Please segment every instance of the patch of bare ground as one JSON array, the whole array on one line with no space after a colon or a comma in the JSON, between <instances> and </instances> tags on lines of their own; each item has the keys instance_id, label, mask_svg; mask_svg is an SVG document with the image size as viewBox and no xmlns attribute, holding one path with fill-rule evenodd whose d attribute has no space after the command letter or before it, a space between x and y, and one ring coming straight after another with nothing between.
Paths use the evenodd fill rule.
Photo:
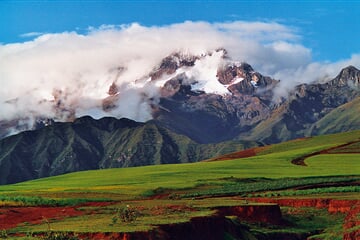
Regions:
<instances>
[{"instance_id":1,"label":"patch of bare ground","mask_svg":"<svg viewBox=\"0 0 360 240\"><path fill-rule=\"evenodd\" d=\"M248 205L237 206L221 207L217 207L217 216L237 216L240 220L244 220L250 222L260 222L275 225L279 225L283 224L282 216L280 208L278 204L270 204L262 205L246 204Z\"/></svg>"},{"instance_id":2,"label":"patch of bare ground","mask_svg":"<svg viewBox=\"0 0 360 240\"><path fill-rule=\"evenodd\" d=\"M30 207L0 207L0 229L10 229L18 226L23 223L39 224L49 219L60 219L82 215L86 213L86 212L78 210L78 207L86 206L90 206L99 207L109 205L113 202L88 202L90 203L83 204L79 206L51 207L46 206Z\"/></svg>"},{"instance_id":3,"label":"patch of bare ground","mask_svg":"<svg viewBox=\"0 0 360 240\"><path fill-rule=\"evenodd\" d=\"M217 161L232 160L242 158L252 157L257 155L260 152L265 150L269 146L265 146L261 147L258 147L247 149L237 152L235 152L227 154L214 158L206 160L204 161L206 162Z\"/></svg>"}]
</instances>

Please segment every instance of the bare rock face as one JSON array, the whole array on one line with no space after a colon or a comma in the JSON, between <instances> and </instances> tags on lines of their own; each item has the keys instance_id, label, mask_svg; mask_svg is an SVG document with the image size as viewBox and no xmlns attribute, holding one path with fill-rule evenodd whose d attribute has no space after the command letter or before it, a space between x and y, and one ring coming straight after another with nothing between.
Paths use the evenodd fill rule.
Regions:
<instances>
[{"instance_id":1,"label":"bare rock face","mask_svg":"<svg viewBox=\"0 0 360 240\"><path fill-rule=\"evenodd\" d=\"M254 71L252 67L249 64L245 63L240 63L242 64L236 63L238 64L232 64L218 69L217 74L220 83L225 84L223 85L230 84L234 79L239 78L249 78Z\"/></svg>"},{"instance_id":2,"label":"bare rock face","mask_svg":"<svg viewBox=\"0 0 360 240\"><path fill-rule=\"evenodd\" d=\"M272 88L279 82L269 77L264 76L259 73L254 71L254 70L249 64L245 63L233 63L218 69L217 74L220 83L224 85L228 85L228 90L233 94L254 94L257 88L264 88L268 87Z\"/></svg>"},{"instance_id":3,"label":"bare rock face","mask_svg":"<svg viewBox=\"0 0 360 240\"><path fill-rule=\"evenodd\" d=\"M111 86L109 87L108 94L111 96L116 95L118 93L118 89L117 85L113 82Z\"/></svg>"},{"instance_id":4,"label":"bare rock face","mask_svg":"<svg viewBox=\"0 0 360 240\"><path fill-rule=\"evenodd\" d=\"M347 68L342 69L338 76L334 79L332 81L328 82L328 85L332 86L345 87L360 88L360 71L356 68L352 66L345 67Z\"/></svg>"},{"instance_id":5,"label":"bare rock face","mask_svg":"<svg viewBox=\"0 0 360 240\"><path fill-rule=\"evenodd\" d=\"M164 58L161 62L159 66L154 69L149 75L151 78L151 80L156 80L160 78L164 75L170 75L176 72L176 70L180 68L185 66L189 67L194 66L195 62L195 61L200 58L198 56L188 55L179 53L176 53Z\"/></svg>"},{"instance_id":6,"label":"bare rock face","mask_svg":"<svg viewBox=\"0 0 360 240\"><path fill-rule=\"evenodd\" d=\"M164 85L160 90L160 92L161 96L165 98L172 97L176 99L183 99L191 95L195 95L198 93L191 91L191 87L190 85L186 83L186 75L183 73L166 82Z\"/></svg>"}]
</instances>

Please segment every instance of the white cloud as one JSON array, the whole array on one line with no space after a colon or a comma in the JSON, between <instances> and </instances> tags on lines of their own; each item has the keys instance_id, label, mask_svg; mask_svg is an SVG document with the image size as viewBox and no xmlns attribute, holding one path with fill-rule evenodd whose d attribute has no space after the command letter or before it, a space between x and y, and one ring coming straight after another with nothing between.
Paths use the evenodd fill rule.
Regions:
<instances>
[{"instance_id":1,"label":"white cloud","mask_svg":"<svg viewBox=\"0 0 360 240\"><path fill-rule=\"evenodd\" d=\"M55 111L55 101L51 102L54 91L58 91L62 109L70 109L75 111L76 116L89 114L98 118L103 116L128 117L142 122L151 118L150 109L147 98L157 98L157 88L148 83L141 89L134 82L145 77L165 57L176 51L197 55L209 52L222 47L226 49L233 60L249 62L257 71L281 79L284 89L298 82L308 82L326 75L333 76L346 64L359 65L359 55L355 55L350 59L331 64L311 63L311 50L301 44L301 37L296 29L274 22L244 22L240 21L224 23L188 22L163 26L144 27L136 23L128 25L114 26L104 25L98 28L90 28L88 34L79 34L75 32L67 32L52 34L43 34L32 41L12 44L0 45L0 120L41 115L62 120L67 113ZM214 72L208 71L208 67L220 63L215 58L202 63L198 62L193 73L195 77L199 77L204 88L214 88ZM101 111L102 99L107 96L108 88L114 81L119 86L120 94L117 102L118 108L109 112ZM42 33L28 33L23 36L34 36Z\"/></svg>"},{"instance_id":2,"label":"white cloud","mask_svg":"<svg viewBox=\"0 0 360 240\"><path fill-rule=\"evenodd\" d=\"M35 37L45 34L42 32L28 32L30 33L25 33L20 35L20 37L27 38Z\"/></svg>"}]
</instances>

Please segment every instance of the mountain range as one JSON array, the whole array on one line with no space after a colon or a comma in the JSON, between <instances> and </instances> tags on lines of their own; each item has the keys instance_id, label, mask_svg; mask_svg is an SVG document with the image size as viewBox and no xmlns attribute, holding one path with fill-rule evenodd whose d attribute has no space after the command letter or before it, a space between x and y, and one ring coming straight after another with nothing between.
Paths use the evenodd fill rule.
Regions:
<instances>
[{"instance_id":1,"label":"mountain range","mask_svg":"<svg viewBox=\"0 0 360 240\"><path fill-rule=\"evenodd\" d=\"M255 71L249 64L228 60L211 71L216 72L216 79L210 84L190 74L198 65L199 61L217 54L226 60L227 56L223 48L207 55L194 56L175 53L164 58L151 72L144 75L147 82L151 82L159 87L159 98L155 99L145 96L151 108L152 120L142 123L123 118L119 119L107 117L96 120L90 117L82 117L66 122L55 122L51 119L39 117L34 125L34 129L3 138L0 142L0 184L5 184L81 170L173 163L182 163L199 161L219 155L257 146L281 142L297 138L360 129L360 121L357 115L360 109L360 71L352 66L346 67L334 78L328 81L297 85L286 97L278 97L275 93L280 81ZM109 88L108 97L103 99L102 106L104 111L116 110L117 101L120 93L117 86L114 82ZM0 133L4 136L9 133L9 127L21 129L20 121L13 120L0 122Z\"/></svg>"},{"instance_id":2,"label":"mountain range","mask_svg":"<svg viewBox=\"0 0 360 240\"><path fill-rule=\"evenodd\" d=\"M237 151L259 145L255 142L243 141L230 141L214 144L200 144L183 135L174 133L152 121L141 123L126 119L117 119L108 117L97 120L90 117L81 117L70 123L58 122L46 127L32 131L27 131L0 140L0 184L13 183L38 178L85 170L108 168L129 167L158 164L181 163L193 162L230 152Z\"/></svg>"},{"instance_id":3,"label":"mountain range","mask_svg":"<svg viewBox=\"0 0 360 240\"><path fill-rule=\"evenodd\" d=\"M338 118L339 112L334 110L341 106L345 108L354 107L357 103L356 99L360 96L360 71L352 66L343 69L334 79L321 83L303 84L299 85L285 97L278 98L275 92L280 81L254 71L248 63L231 63L216 70L218 80L232 94L207 93L203 91L194 91L189 79L183 74L178 75L166 82L162 90L163 94L153 115L155 120L175 132L186 135L195 140L202 143L217 142L233 139L238 139L263 142L265 144L271 144L306 136L338 132L343 131L330 121L324 126L326 119ZM356 119L351 123L346 123L347 116L343 124L344 130L356 129L360 127ZM158 71L164 72L168 63L163 63ZM336 127L338 131L330 131ZM349 111L350 115L357 112Z\"/></svg>"}]
</instances>

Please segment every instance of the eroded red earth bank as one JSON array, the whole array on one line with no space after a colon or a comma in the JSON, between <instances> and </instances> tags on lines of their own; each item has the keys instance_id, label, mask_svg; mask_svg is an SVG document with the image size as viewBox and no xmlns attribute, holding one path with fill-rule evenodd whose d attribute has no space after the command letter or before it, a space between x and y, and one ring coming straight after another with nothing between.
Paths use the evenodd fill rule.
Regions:
<instances>
[{"instance_id":1,"label":"eroded red earth bank","mask_svg":"<svg viewBox=\"0 0 360 240\"><path fill-rule=\"evenodd\" d=\"M186 223L161 225L153 231L147 232L123 233L83 233L78 236L93 239L185 239L217 239L221 239L224 232L232 233L235 237L238 233L236 228L225 220L225 216L231 215L236 216L241 220L252 222L259 222L279 225L283 225L282 215L279 206L288 206L296 208L301 207L308 207L325 208L331 213L341 212L347 214L343 225L344 231L343 239L346 240L360 239L360 230L351 230L355 227L360 225L359 215L360 213L360 200L315 199L285 199L263 198L246 199L248 202L269 203L273 204L259 205L251 204L240 206L222 207L216 208L217 212L214 216L206 217L197 217ZM8 229L13 228L24 222L35 224L43 223L45 219L59 219L86 214L86 212L78 210L78 207L22 207L0 208L0 229ZM108 205L111 203L89 203L88 206L103 206Z\"/></svg>"},{"instance_id":2,"label":"eroded red earth bank","mask_svg":"<svg viewBox=\"0 0 360 240\"><path fill-rule=\"evenodd\" d=\"M357 226L360 226L360 200L351 200L329 199L284 199L262 198L254 198L249 200L264 203L276 203L282 206L288 206L297 208L304 207L308 207L323 208L327 209L329 213L342 213L346 214L345 220L343 225L344 233L343 240L351 240L360 239L360 229L351 230Z\"/></svg>"},{"instance_id":3,"label":"eroded red earth bank","mask_svg":"<svg viewBox=\"0 0 360 240\"><path fill-rule=\"evenodd\" d=\"M33 224L38 224L43 223L50 219L64 219L62 218L77 216L85 214L85 212L78 210L78 207L85 206L95 206L99 207L108 205L111 203L103 202L92 202L80 206L74 207L47 207L43 206L37 207L4 207L0 208L0 229L5 230L13 228L25 222Z\"/></svg>"}]
</instances>

